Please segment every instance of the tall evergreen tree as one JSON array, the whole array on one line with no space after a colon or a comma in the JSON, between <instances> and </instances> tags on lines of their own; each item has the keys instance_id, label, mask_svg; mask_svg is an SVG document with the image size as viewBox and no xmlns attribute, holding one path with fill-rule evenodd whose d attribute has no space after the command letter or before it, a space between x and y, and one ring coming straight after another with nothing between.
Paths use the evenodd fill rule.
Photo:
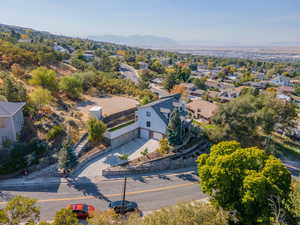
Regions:
<instances>
[{"instance_id":1,"label":"tall evergreen tree","mask_svg":"<svg viewBox=\"0 0 300 225\"><path fill-rule=\"evenodd\" d=\"M77 162L77 157L72 146L69 141L68 142L64 144L59 153L59 167L64 170L68 170L76 166Z\"/></svg>"},{"instance_id":2,"label":"tall evergreen tree","mask_svg":"<svg viewBox=\"0 0 300 225\"><path fill-rule=\"evenodd\" d=\"M167 136L169 144L174 146L175 145L179 145L183 143L184 130L183 123L180 118L180 115L178 110L176 109L171 113L167 129Z\"/></svg>"}]
</instances>

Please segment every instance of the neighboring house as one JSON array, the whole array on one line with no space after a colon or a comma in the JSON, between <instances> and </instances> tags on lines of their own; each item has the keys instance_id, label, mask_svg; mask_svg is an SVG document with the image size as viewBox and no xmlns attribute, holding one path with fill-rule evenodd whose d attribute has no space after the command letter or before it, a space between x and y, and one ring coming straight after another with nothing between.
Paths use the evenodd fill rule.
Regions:
<instances>
[{"instance_id":1,"label":"neighboring house","mask_svg":"<svg viewBox=\"0 0 300 225\"><path fill-rule=\"evenodd\" d=\"M18 135L22 129L24 121L23 114L23 108L25 105L25 103L2 102L1 102L0 103L0 145L1 145L7 140L16 141Z\"/></svg>"},{"instance_id":2,"label":"neighboring house","mask_svg":"<svg viewBox=\"0 0 300 225\"><path fill-rule=\"evenodd\" d=\"M224 82L220 82L219 85L220 88L223 89L234 89L235 87L235 85L231 83Z\"/></svg>"},{"instance_id":3,"label":"neighboring house","mask_svg":"<svg viewBox=\"0 0 300 225\"><path fill-rule=\"evenodd\" d=\"M144 62L140 62L139 65L139 69L142 70L147 70L148 68L148 64Z\"/></svg>"},{"instance_id":4,"label":"neighboring house","mask_svg":"<svg viewBox=\"0 0 300 225\"><path fill-rule=\"evenodd\" d=\"M55 51L60 51L58 52L70 54L70 51L67 49L59 45L55 44L53 48Z\"/></svg>"},{"instance_id":5,"label":"neighboring house","mask_svg":"<svg viewBox=\"0 0 300 225\"><path fill-rule=\"evenodd\" d=\"M21 43L33 43L33 40L31 39L19 39L18 42Z\"/></svg>"},{"instance_id":6,"label":"neighboring house","mask_svg":"<svg viewBox=\"0 0 300 225\"><path fill-rule=\"evenodd\" d=\"M183 83L179 85L183 86L188 93L190 95L192 92L197 90L197 87L192 83Z\"/></svg>"},{"instance_id":7,"label":"neighboring house","mask_svg":"<svg viewBox=\"0 0 300 225\"><path fill-rule=\"evenodd\" d=\"M265 73L256 73L256 79L261 80L267 80L267 77Z\"/></svg>"},{"instance_id":8,"label":"neighboring house","mask_svg":"<svg viewBox=\"0 0 300 225\"><path fill-rule=\"evenodd\" d=\"M220 88L219 83L219 82L215 80L211 80L209 79L207 80L206 80L205 84L208 88L212 88L219 89Z\"/></svg>"},{"instance_id":9,"label":"neighboring house","mask_svg":"<svg viewBox=\"0 0 300 225\"><path fill-rule=\"evenodd\" d=\"M215 104L205 100L197 99L198 100L194 100L186 105L186 107L191 117L196 120L203 122L210 122L211 117L214 116L218 109L218 105Z\"/></svg>"},{"instance_id":10,"label":"neighboring house","mask_svg":"<svg viewBox=\"0 0 300 225\"><path fill-rule=\"evenodd\" d=\"M208 69L207 68L207 66L206 65L202 65L198 64L197 67L198 72L199 71Z\"/></svg>"},{"instance_id":11,"label":"neighboring house","mask_svg":"<svg viewBox=\"0 0 300 225\"><path fill-rule=\"evenodd\" d=\"M261 89L265 89L267 86L268 82L262 81L258 82L247 82L243 84L246 85L256 88Z\"/></svg>"},{"instance_id":12,"label":"neighboring house","mask_svg":"<svg viewBox=\"0 0 300 225\"><path fill-rule=\"evenodd\" d=\"M186 112L185 109L185 104L180 99L180 94L176 94L174 95L166 96L156 101L146 105L139 107L137 113L136 111L137 120L139 128L139 135L141 138L148 139L152 138L159 140L163 138L166 134L166 130L168 125L170 115L174 109L178 109L184 117Z\"/></svg>"},{"instance_id":13,"label":"neighboring house","mask_svg":"<svg viewBox=\"0 0 300 225\"><path fill-rule=\"evenodd\" d=\"M163 83L163 79L159 78L156 78L151 81L151 82L155 84L161 85Z\"/></svg>"},{"instance_id":14,"label":"neighboring house","mask_svg":"<svg viewBox=\"0 0 300 225\"><path fill-rule=\"evenodd\" d=\"M193 96L200 97L204 95L206 91L204 90L199 89L194 91L193 91L189 94Z\"/></svg>"},{"instance_id":15,"label":"neighboring house","mask_svg":"<svg viewBox=\"0 0 300 225\"><path fill-rule=\"evenodd\" d=\"M274 78L270 80L270 83L274 85L281 86L290 86L293 84L291 83L289 78L281 75L279 75Z\"/></svg>"},{"instance_id":16,"label":"neighboring house","mask_svg":"<svg viewBox=\"0 0 300 225\"><path fill-rule=\"evenodd\" d=\"M83 55L82 55L85 60L90 61L91 61L95 58L94 51L85 51Z\"/></svg>"},{"instance_id":17,"label":"neighboring house","mask_svg":"<svg viewBox=\"0 0 300 225\"><path fill-rule=\"evenodd\" d=\"M281 99L279 100L291 101L291 97L287 96L289 95L281 94L277 94L276 98Z\"/></svg>"},{"instance_id":18,"label":"neighboring house","mask_svg":"<svg viewBox=\"0 0 300 225\"><path fill-rule=\"evenodd\" d=\"M234 98L239 97L241 92L244 88L248 88L245 86L241 86L239 87L226 89L221 91L220 95L221 97Z\"/></svg>"},{"instance_id":19,"label":"neighboring house","mask_svg":"<svg viewBox=\"0 0 300 225\"><path fill-rule=\"evenodd\" d=\"M170 65L171 65L170 62L170 58L163 58L159 60L162 65L166 67Z\"/></svg>"}]
</instances>

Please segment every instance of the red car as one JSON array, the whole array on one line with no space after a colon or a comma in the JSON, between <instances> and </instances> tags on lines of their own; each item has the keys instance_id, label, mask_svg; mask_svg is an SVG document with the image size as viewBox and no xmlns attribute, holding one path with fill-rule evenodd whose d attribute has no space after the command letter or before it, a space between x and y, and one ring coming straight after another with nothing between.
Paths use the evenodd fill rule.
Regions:
<instances>
[{"instance_id":1,"label":"red car","mask_svg":"<svg viewBox=\"0 0 300 225\"><path fill-rule=\"evenodd\" d=\"M95 210L94 206L85 204L71 204L67 206L67 209L71 209L74 214L76 214L77 218L81 219L85 219L90 216L93 211L95 211Z\"/></svg>"}]
</instances>

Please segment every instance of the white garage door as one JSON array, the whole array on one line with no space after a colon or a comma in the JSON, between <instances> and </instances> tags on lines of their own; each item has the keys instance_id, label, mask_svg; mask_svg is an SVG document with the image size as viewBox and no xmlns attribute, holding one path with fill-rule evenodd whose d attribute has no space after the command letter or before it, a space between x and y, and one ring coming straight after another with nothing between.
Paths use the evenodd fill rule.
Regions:
<instances>
[{"instance_id":1,"label":"white garage door","mask_svg":"<svg viewBox=\"0 0 300 225\"><path fill-rule=\"evenodd\" d=\"M149 137L149 131L147 130L141 129L140 132L140 137L144 139L147 139L148 141Z\"/></svg>"},{"instance_id":2,"label":"white garage door","mask_svg":"<svg viewBox=\"0 0 300 225\"><path fill-rule=\"evenodd\" d=\"M153 135L153 139L160 140L164 137L163 136L161 133L154 132Z\"/></svg>"}]
</instances>

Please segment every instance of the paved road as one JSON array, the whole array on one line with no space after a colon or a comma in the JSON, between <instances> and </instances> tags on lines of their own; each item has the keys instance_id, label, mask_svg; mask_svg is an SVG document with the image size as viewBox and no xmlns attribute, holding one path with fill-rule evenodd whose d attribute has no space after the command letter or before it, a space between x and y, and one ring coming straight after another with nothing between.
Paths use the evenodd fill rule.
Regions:
<instances>
[{"instance_id":1,"label":"paved road","mask_svg":"<svg viewBox=\"0 0 300 225\"><path fill-rule=\"evenodd\" d=\"M120 71L123 76L127 79L131 80L135 83L137 84L138 82L138 75L136 70L132 67L128 65L123 63L123 64L120 65Z\"/></svg>"},{"instance_id":2,"label":"paved road","mask_svg":"<svg viewBox=\"0 0 300 225\"><path fill-rule=\"evenodd\" d=\"M106 209L109 201L121 200L121 196L123 181L122 179L116 180L111 180L93 181L86 177L81 177L74 180L69 180L65 183L51 183L23 185L17 186L18 185L1 187L0 198L0 208L3 207L8 199L16 195L22 195L38 199L38 204L41 208L41 219L46 220L50 220L54 215L57 210L64 207L68 204L75 203L83 203L92 204L97 208L101 210ZM195 174L195 170L188 172L183 172L175 174L153 175L145 177L133 177L128 179L127 194L127 200L134 201L138 203L140 209L145 212L154 210L181 202L202 199L207 197L199 191L198 178Z\"/></svg>"}]
</instances>

